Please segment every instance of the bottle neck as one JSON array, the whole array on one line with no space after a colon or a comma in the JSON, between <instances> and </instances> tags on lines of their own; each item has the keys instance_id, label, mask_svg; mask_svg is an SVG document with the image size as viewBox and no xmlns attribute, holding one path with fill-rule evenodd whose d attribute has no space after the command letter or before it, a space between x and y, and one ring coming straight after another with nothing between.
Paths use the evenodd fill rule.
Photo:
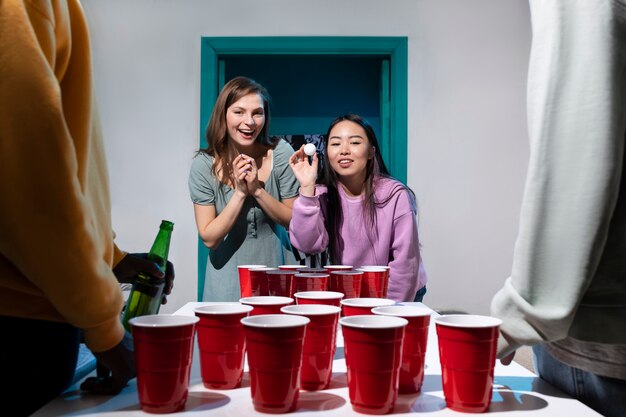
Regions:
<instances>
[{"instance_id":1,"label":"bottle neck","mask_svg":"<svg viewBox=\"0 0 626 417\"><path fill-rule=\"evenodd\" d=\"M160 229L147 257L154 262L164 271L167 263L168 256L171 237L171 230Z\"/></svg>"}]
</instances>

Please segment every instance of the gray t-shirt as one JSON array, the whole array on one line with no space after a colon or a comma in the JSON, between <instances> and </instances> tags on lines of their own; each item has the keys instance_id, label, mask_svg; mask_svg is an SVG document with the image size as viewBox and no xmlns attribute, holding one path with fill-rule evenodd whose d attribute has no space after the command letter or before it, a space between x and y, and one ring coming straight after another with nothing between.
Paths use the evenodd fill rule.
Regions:
<instances>
[{"instance_id":1,"label":"gray t-shirt","mask_svg":"<svg viewBox=\"0 0 626 417\"><path fill-rule=\"evenodd\" d=\"M261 264L273 267L283 264L296 264L287 231L265 214L252 196L248 195L233 227L216 249L209 249L204 286L203 301L236 301L240 299L240 290L237 265ZM191 199L195 205L215 205L217 214L221 213L233 194L233 189L217 180L212 173L213 157L205 153L200 153L193 159L188 182ZM278 200L292 198L298 196L298 183L288 163L289 158L294 151L286 141L280 140L273 152L271 173L264 186L265 191Z\"/></svg>"}]
</instances>

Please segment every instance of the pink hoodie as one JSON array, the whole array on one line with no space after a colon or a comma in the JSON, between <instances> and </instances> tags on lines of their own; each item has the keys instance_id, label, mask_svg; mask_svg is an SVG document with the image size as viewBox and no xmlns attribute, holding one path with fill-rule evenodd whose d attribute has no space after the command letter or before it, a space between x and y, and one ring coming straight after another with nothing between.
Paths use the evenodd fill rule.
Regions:
<instances>
[{"instance_id":1,"label":"pink hoodie","mask_svg":"<svg viewBox=\"0 0 626 417\"><path fill-rule=\"evenodd\" d=\"M426 285L427 277L420 258L415 202L406 190L396 193L385 206L376 208L376 223L373 231L364 221L362 197L352 198L348 197L340 185L339 190L343 215L341 226L340 257L335 262L356 267L367 265L388 265L390 269L390 278L387 298L397 301L413 301L417 291ZM318 253L327 249L329 242L329 235L325 227L325 218L327 210L327 188L318 184L314 197L300 195L294 203L292 218L289 229L291 242L294 246L305 253ZM379 178L375 184L375 197L377 201L384 201L401 183L389 178Z\"/></svg>"}]
</instances>

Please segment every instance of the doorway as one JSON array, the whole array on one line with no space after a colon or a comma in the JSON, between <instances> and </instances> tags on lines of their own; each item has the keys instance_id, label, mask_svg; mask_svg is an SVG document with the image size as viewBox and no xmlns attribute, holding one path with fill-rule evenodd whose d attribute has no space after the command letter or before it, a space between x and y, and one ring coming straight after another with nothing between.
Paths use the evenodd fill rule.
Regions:
<instances>
[{"instance_id":1,"label":"doorway","mask_svg":"<svg viewBox=\"0 0 626 417\"><path fill-rule=\"evenodd\" d=\"M392 175L406 183L408 48L408 39L404 37L203 37L201 43L200 147L206 147L204 131L221 86L232 77L239 75L250 76L267 87L272 98L272 121L270 134L283 135L324 133L331 120L349 111L364 115L375 128L380 143L382 156Z\"/></svg>"},{"instance_id":2,"label":"doorway","mask_svg":"<svg viewBox=\"0 0 626 417\"><path fill-rule=\"evenodd\" d=\"M406 184L408 45L407 37L203 37L201 43L200 148L207 147L204 132L220 89L229 80L240 75L255 79L267 88L271 97L271 115L270 134L284 136L316 136L325 134L328 126L335 117L350 112L360 114L372 124L379 140L380 150L386 165L393 176ZM198 276L198 300L202 297L207 255L207 249L199 239Z\"/></svg>"}]
</instances>

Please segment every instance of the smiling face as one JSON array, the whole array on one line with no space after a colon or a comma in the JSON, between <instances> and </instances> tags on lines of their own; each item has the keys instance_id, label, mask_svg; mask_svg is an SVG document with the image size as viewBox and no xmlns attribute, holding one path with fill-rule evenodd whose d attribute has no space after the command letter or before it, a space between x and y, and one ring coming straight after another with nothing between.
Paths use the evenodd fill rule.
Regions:
<instances>
[{"instance_id":1,"label":"smiling face","mask_svg":"<svg viewBox=\"0 0 626 417\"><path fill-rule=\"evenodd\" d=\"M331 168L336 174L340 182L350 186L361 184L365 181L367 164L369 160L373 158L374 153L364 129L358 124L347 119L336 124L329 133L327 148L327 155Z\"/></svg>"},{"instance_id":2,"label":"smiling face","mask_svg":"<svg viewBox=\"0 0 626 417\"><path fill-rule=\"evenodd\" d=\"M239 151L242 152L251 147L262 130L265 124L265 117L263 97L259 94L247 94L227 108L226 113L226 120L228 135L229 139L233 142Z\"/></svg>"}]
</instances>

